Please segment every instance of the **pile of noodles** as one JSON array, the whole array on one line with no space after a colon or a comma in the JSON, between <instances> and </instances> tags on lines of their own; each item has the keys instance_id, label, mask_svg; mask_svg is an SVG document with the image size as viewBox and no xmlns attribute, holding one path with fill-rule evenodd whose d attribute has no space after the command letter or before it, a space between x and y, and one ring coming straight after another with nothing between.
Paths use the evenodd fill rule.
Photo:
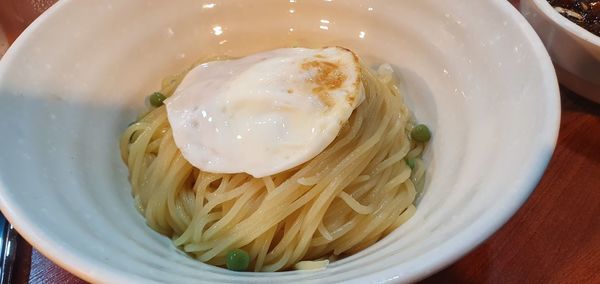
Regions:
<instances>
[{"instance_id":1,"label":"pile of noodles","mask_svg":"<svg viewBox=\"0 0 600 284\"><path fill-rule=\"evenodd\" d=\"M413 203L424 174L423 164L419 158L424 146L411 141L408 133L412 127L411 113L407 108L393 80L389 66L383 66L374 71L363 65L361 75L366 95L365 101L355 110L334 141L322 152L304 164L277 174L261 178L255 178L245 173L219 174L201 171L188 163L175 145L164 105L154 109L126 129L120 143L122 157L129 169L133 194L139 210L153 229L172 238L176 246L200 261L220 266L225 266L227 252L239 248L248 252L251 260L249 270L260 271L277 271L291 268L300 261L332 258L353 254L376 242L409 219L416 212ZM170 96L185 74L181 74L163 82L163 93ZM406 159L416 159L414 170L407 165Z\"/></svg>"}]
</instances>

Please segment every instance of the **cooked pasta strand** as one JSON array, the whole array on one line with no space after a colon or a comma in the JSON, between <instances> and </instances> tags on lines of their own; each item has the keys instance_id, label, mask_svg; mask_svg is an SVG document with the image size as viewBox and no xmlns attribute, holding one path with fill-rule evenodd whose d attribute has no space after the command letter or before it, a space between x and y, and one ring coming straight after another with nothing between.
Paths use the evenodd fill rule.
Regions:
<instances>
[{"instance_id":1,"label":"cooked pasta strand","mask_svg":"<svg viewBox=\"0 0 600 284\"><path fill-rule=\"evenodd\" d=\"M415 184L422 184L425 167L419 157L423 151L424 144L412 143L406 130L411 128L411 114L404 104L402 97L389 74L378 74L362 65L362 80L367 98L354 112L335 140L321 153L306 163L293 169L267 177L255 178L246 174L215 174L196 169L185 160L176 146L168 122L165 107L158 107L127 128L120 139L122 160L128 165L133 192L138 207L150 226L157 231L172 237L176 246L200 260L216 265L224 265L227 252L236 248L248 249L251 259L251 271L276 271L290 268L300 261L326 258L336 255L356 252L377 241L408 220L415 212L414 202L416 194ZM163 94L171 94L185 74L181 74L163 81ZM411 170L404 161L409 158L417 159L415 168Z\"/></svg>"}]
</instances>

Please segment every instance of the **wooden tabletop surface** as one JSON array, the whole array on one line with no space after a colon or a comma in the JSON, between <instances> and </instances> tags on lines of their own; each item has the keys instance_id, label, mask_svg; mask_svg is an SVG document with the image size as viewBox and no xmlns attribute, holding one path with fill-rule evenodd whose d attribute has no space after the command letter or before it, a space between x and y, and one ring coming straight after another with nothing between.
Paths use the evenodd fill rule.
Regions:
<instances>
[{"instance_id":1,"label":"wooden tabletop surface","mask_svg":"<svg viewBox=\"0 0 600 284\"><path fill-rule=\"evenodd\" d=\"M424 280L420 283L600 283L600 105L584 100L565 88L561 88L562 115L557 147L546 171L538 186L526 203L503 227L484 243L454 264ZM84 281L57 266L24 241L19 240L14 275L15 283L84 283ZM0 22L5 28L10 42L32 20L55 0L46 0L40 9L38 0L0 0ZM38 6L15 23L3 22L7 14L23 8L17 6L35 5L36 1ZM512 4L518 4L518 0L512 0Z\"/></svg>"}]
</instances>

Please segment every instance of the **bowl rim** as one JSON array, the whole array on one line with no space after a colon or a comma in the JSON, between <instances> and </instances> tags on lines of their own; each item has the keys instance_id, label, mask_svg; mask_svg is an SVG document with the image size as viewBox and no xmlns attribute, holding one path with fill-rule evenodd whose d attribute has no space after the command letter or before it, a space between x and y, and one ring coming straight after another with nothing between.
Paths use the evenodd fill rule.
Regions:
<instances>
[{"instance_id":1,"label":"bowl rim","mask_svg":"<svg viewBox=\"0 0 600 284\"><path fill-rule=\"evenodd\" d=\"M545 15L564 30L576 36L580 39L587 42L600 48L600 36L597 36L591 32L584 28L571 21L564 16L557 12L551 4L546 0L528 0L535 4Z\"/></svg>"},{"instance_id":2,"label":"bowl rim","mask_svg":"<svg viewBox=\"0 0 600 284\"><path fill-rule=\"evenodd\" d=\"M491 236L512 217L532 193L542 176L551 158L557 143L561 111L559 86L551 59L539 37L521 14L507 0L491 0L492 4L504 15L514 22L531 47L532 52L542 71L541 77L548 89L545 105L547 110L544 128L538 133L539 141L551 147L551 151L536 149L532 159L535 166L531 168L524 178L515 183L519 197L507 206L498 206L482 215L476 222L466 227L459 233L429 252L417 257L425 261L415 261L419 263L410 274L401 274L395 267L387 268L351 281L358 283L370 277L381 282L418 281L444 268L465 255ZM8 191L0 179L0 208L6 217L15 227L22 237L49 259L85 281L111 283L147 283L155 281L116 270L101 261L64 247L55 239L47 237L39 227L20 216L25 216L22 207L10 205L12 201L2 193ZM56 3L31 23L7 51L0 63L0 78L6 71L6 67L17 53L44 23L66 5L70 5L75 0L64 0ZM573 23L575 27L584 29Z\"/></svg>"},{"instance_id":3,"label":"bowl rim","mask_svg":"<svg viewBox=\"0 0 600 284\"><path fill-rule=\"evenodd\" d=\"M561 111L560 90L556 73L551 58L542 41L534 29L517 9L507 0L493 0L492 2L499 10L516 23L532 48L532 51L536 57L542 71L542 80L546 83L549 92L544 101L548 111L545 118L548 122L545 129L540 129L538 136L545 137L539 141L550 142L553 150L545 153L535 148L535 166L530 169L526 178L514 184L519 188L519 199L502 208L495 207L486 212L474 223L466 227L462 231L428 253L420 256L417 260L424 259L434 253L438 256L427 266L421 265L414 267L413 274L405 281L412 282L418 281L452 264L470 252L494 234L516 214L535 189L542 177L552 157L557 144L560 125ZM383 276L386 282L393 282L398 278L398 274L393 267L379 272L378 276ZM569 21L575 27L593 35L588 31ZM546 1L548 8L555 10ZM556 16L564 17L556 12ZM545 0L533 0L546 2ZM415 262L424 263L419 261Z\"/></svg>"},{"instance_id":4,"label":"bowl rim","mask_svg":"<svg viewBox=\"0 0 600 284\"><path fill-rule=\"evenodd\" d=\"M20 217L25 215L21 206L11 206L12 202L2 193L9 190L0 179L0 208L4 216L18 232L20 236L43 255L57 265L87 282L93 283L97 282L110 283L148 283L153 281L141 278L135 275L128 275L116 271L102 262L92 258L82 255L76 251L66 248L60 244L57 240L46 236L42 230L28 219ZM63 0L57 2L51 6L34 20L30 25L26 27L7 50L0 60L0 77L3 77L6 71L6 66L9 66L13 56L21 49L21 46L25 46L30 37L34 36L37 29L43 25L46 20L56 14L59 10L75 1L71 0Z\"/></svg>"}]
</instances>

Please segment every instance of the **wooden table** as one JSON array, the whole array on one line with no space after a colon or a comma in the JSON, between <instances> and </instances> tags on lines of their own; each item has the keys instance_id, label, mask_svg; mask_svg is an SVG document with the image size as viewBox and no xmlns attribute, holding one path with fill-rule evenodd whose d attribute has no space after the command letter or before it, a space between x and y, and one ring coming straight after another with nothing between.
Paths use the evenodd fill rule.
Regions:
<instances>
[{"instance_id":1,"label":"wooden table","mask_svg":"<svg viewBox=\"0 0 600 284\"><path fill-rule=\"evenodd\" d=\"M531 197L509 222L479 247L449 267L422 281L422 283L600 283L600 105L585 101L566 89L561 88L562 112L561 125L557 147L544 176ZM85 282L54 264L22 240L18 243L17 261L15 268L15 283L83 283ZM15 36L35 17L35 13L27 16L22 23L17 23L9 36ZM511 0L515 5L519 0ZM0 4L7 1L0 0ZM0 10L0 22L2 17Z\"/></svg>"}]
</instances>

